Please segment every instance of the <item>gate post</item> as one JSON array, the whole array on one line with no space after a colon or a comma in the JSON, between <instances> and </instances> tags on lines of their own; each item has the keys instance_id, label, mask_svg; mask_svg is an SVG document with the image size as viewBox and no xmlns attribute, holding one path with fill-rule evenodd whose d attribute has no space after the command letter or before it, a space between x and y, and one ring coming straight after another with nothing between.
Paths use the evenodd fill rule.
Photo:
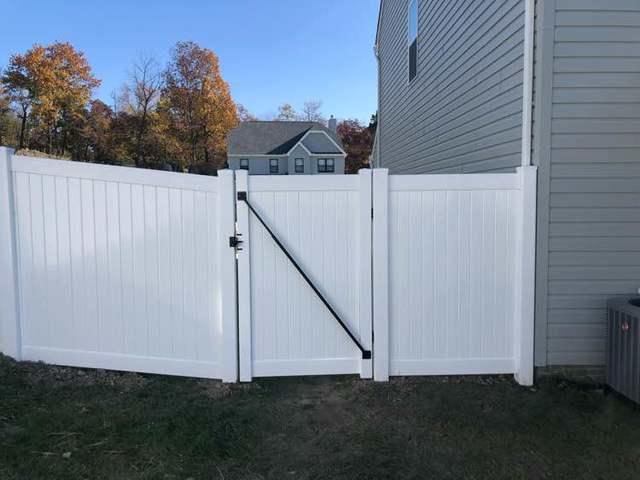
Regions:
<instances>
[{"instance_id":1,"label":"gate post","mask_svg":"<svg viewBox=\"0 0 640 480\"><path fill-rule=\"evenodd\" d=\"M11 165L13 150L5 147L0 147L0 351L17 360L21 360L21 345L18 300L17 253L16 247L13 187Z\"/></svg>"},{"instance_id":2,"label":"gate post","mask_svg":"<svg viewBox=\"0 0 640 480\"><path fill-rule=\"evenodd\" d=\"M389 283L388 267L389 259L388 230L388 202L389 180L387 169L374 169L372 186L373 202L372 243L373 285L373 312L374 344L373 348L374 364L374 380L379 381L388 381L389 377Z\"/></svg>"},{"instance_id":3,"label":"gate post","mask_svg":"<svg viewBox=\"0 0 640 480\"><path fill-rule=\"evenodd\" d=\"M246 202L238 202L236 197L236 214L237 230L241 234L242 246L237 256L238 270L238 310L239 358L239 371L240 381L247 382L252 381L252 342L251 319L251 296L250 285L251 279L250 254L249 211ZM249 187L249 180L247 170L236 170L236 192L247 192Z\"/></svg>"},{"instance_id":4,"label":"gate post","mask_svg":"<svg viewBox=\"0 0 640 480\"><path fill-rule=\"evenodd\" d=\"M234 249L229 246L229 238L235 236L235 205L234 174L232 170L219 170L218 175L219 183L218 200L218 257L219 261L218 276L218 287L220 292L222 333L221 338L221 364L222 372L221 377L224 382L236 382L238 378L237 346L238 339L237 330L236 266Z\"/></svg>"},{"instance_id":5,"label":"gate post","mask_svg":"<svg viewBox=\"0 0 640 480\"><path fill-rule=\"evenodd\" d=\"M534 313L535 277L536 216L537 178L537 166L524 166L517 169L520 180L520 197L517 228L516 265L515 287L516 286L514 351L515 361L515 380L522 385L529 386L533 384L534 376Z\"/></svg>"},{"instance_id":6,"label":"gate post","mask_svg":"<svg viewBox=\"0 0 640 480\"><path fill-rule=\"evenodd\" d=\"M367 350L373 351L372 298L372 214L372 169L360 169L359 174L359 229L358 234L359 270L358 274L359 294L359 330L362 344ZM361 359L360 377L368 379L372 378L372 359Z\"/></svg>"}]
</instances>

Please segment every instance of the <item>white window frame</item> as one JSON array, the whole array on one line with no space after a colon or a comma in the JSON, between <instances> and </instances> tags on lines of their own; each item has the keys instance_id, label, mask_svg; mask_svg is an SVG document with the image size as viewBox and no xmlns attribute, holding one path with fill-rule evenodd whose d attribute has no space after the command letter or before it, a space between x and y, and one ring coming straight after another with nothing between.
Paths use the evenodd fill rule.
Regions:
<instances>
[{"instance_id":1,"label":"white window frame","mask_svg":"<svg viewBox=\"0 0 640 480\"><path fill-rule=\"evenodd\" d=\"M249 170L249 159L247 158L240 158L239 161L239 168L242 170Z\"/></svg>"},{"instance_id":2,"label":"white window frame","mask_svg":"<svg viewBox=\"0 0 640 480\"><path fill-rule=\"evenodd\" d=\"M294 161L294 172L297 173L304 173L304 158L295 158ZM301 161L300 162L300 163L297 162ZM299 168L300 166L300 170Z\"/></svg>"}]
</instances>

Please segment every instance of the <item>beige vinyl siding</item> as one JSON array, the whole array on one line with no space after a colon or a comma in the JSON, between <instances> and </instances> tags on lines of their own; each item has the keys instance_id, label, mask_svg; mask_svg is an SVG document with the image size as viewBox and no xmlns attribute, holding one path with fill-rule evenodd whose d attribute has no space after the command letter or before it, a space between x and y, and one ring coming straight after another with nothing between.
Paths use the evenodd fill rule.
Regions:
<instances>
[{"instance_id":1,"label":"beige vinyl siding","mask_svg":"<svg viewBox=\"0 0 640 480\"><path fill-rule=\"evenodd\" d=\"M537 363L555 365L600 365L604 363L605 340L605 300L612 296L634 294L640 285L640 2L636 0L542 0L555 11L552 51L547 58L552 66L549 151L550 155L547 239L548 245L546 280L546 357Z\"/></svg>"},{"instance_id":2,"label":"beige vinyl siding","mask_svg":"<svg viewBox=\"0 0 640 480\"><path fill-rule=\"evenodd\" d=\"M524 32L524 2L520 0L485 1L469 0L419 0L418 73L412 83L408 82L407 31L407 0L384 0L382 8L379 38L380 78L380 146L381 166L390 169L391 173L466 172L511 170L521 162L523 38Z\"/></svg>"}]
</instances>

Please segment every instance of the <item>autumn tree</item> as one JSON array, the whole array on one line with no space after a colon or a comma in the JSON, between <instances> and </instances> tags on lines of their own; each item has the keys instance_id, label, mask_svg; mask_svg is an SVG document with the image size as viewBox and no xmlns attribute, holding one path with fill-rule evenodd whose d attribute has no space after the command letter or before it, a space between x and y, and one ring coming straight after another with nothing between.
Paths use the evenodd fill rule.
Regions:
<instances>
[{"instance_id":1,"label":"autumn tree","mask_svg":"<svg viewBox=\"0 0 640 480\"><path fill-rule=\"evenodd\" d=\"M141 55L134 63L129 86L127 88L127 98L129 111L134 115L136 124L134 144L134 152L135 164L139 167L145 164L144 158L147 145L146 140L147 133L150 129L150 125L154 107L159 99L162 85L162 74L158 63L153 57Z\"/></svg>"},{"instance_id":2,"label":"autumn tree","mask_svg":"<svg viewBox=\"0 0 640 480\"><path fill-rule=\"evenodd\" d=\"M115 159L112 154L113 146L112 130L114 118L114 112L110 107L100 100L93 100L87 113L84 134L85 141L83 159L87 161L89 160L100 163L114 163Z\"/></svg>"},{"instance_id":3,"label":"autumn tree","mask_svg":"<svg viewBox=\"0 0 640 480\"><path fill-rule=\"evenodd\" d=\"M174 48L171 59L164 75L164 85L162 92L164 122L167 124L167 132L172 136L179 151L181 167L192 168L201 164L212 164L215 159L221 165L226 147L226 135L230 129L236 126L238 122L236 107L231 97L229 87L220 74L218 57L211 51L192 42L179 42Z\"/></svg>"},{"instance_id":4,"label":"autumn tree","mask_svg":"<svg viewBox=\"0 0 640 480\"><path fill-rule=\"evenodd\" d=\"M92 92L100 83L93 75L90 67L83 53L76 50L71 44L58 42L47 46L35 45L23 55L12 55L9 66L2 79L2 83L9 92L14 102L20 106L18 114L22 120L20 145L24 147L27 119L27 114L35 126L44 132L46 152L64 154L68 151L70 138L81 122Z\"/></svg>"},{"instance_id":5,"label":"autumn tree","mask_svg":"<svg viewBox=\"0 0 640 480\"><path fill-rule=\"evenodd\" d=\"M0 146L12 144L13 130L15 126L15 118L12 114L11 107L11 100L0 85Z\"/></svg>"},{"instance_id":6,"label":"autumn tree","mask_svg":"<svg viewBox=\"0 0 640 480\"><path fill-rule=\"evenodd\" d=\"M284 103L278 107L278 114L276 118L279 121L294 121L298 119L298 115L296 111L292 105L288 103Z\"/></svg>"},{"instance_id":7,"label":"autumn tree","mask_svg":"<svg viewBox=\"0 0 640 480\"><path fill-rule=\"evenodd\" d=\"M366 127L360 124L358 120L352 119L348 119L339 123L337 127L337 132L347 153L346 162L346 173L356 173L359 169L368 167L370 154L372 149L374 133L375 133L373 123Z\"/></svg>"},{"instance_id":8,"label":"autumn tree","mask_svg":"<svg viewBox=\"0 0 640 480\"><path fill-rule=\"evenodd\" d=\"M17 115L20 120L20 131L19 135L18 148L22 150L25 146L28 118L35 93L35 82L29 76L29 71L25 68L24 59L15 55L10 58L10 64L1 79L2 86L8 102L14 106Z\"/></svg>"}]
</instances>

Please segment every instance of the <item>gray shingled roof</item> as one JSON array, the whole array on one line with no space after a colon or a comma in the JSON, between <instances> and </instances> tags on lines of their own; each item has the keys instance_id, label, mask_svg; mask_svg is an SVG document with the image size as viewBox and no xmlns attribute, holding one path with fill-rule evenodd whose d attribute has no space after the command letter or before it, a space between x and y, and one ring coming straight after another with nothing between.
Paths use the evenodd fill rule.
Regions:
<instances>
[{"instance_id":1,"label":"gray shingled roof","mask_svg":"<svg viewBox=\"0 0 640 480\"><path fill-rule=\"evenodd\" d=\"M238 127L230 131L227 138L228 146L228 154L243 155L279 155L286 154L304 135L309 130L320 130L325 132L342 147L340 140L336 134L321 124L316 122L284 121L250 121L241 123ZM313 153L341 153L332 145L332 151L312 152ZM323 144L322 149L327 151L327 146Z\"/></svg>"}]
</instances>

